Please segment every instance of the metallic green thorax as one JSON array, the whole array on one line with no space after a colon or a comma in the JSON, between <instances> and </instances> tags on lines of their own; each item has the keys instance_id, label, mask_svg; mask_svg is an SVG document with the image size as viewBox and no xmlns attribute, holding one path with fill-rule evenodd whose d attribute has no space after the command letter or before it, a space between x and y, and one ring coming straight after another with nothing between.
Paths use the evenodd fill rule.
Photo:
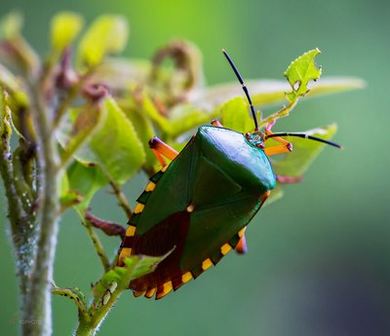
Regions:
<instances>
[{"instance_id":1,"label":"metallic green thorax","mask_svg":"<svg viewBox=\"0 0 390 336\"><path fill-rule=\"evenodd\" d=\"M210 126L202 126L164 173L159 173L150 179L156 183L155 189L151 192L144 192L137 201L146 205L141 213L131 218L130 223L136 227L135 239L141 239L174 214L187 213L189 217L178 260L176 266L183 273L190 271L197 273L204 259L209 258L215 263L221 258L220 247L227 242L234 248L238 241L234 239L239 231L247 225L260 208L264 194L275 187L276 181L269 159L258 145L258 140L252 141L241 133L226 128ZM159 253L165 253L178 246L178 242L164 246L165 251L156 247ZM160 246L164 244L161 237L154 237L153 245ZM138 253L150 253L150 251L134 251Z\"/></svg>"}]
</instances>

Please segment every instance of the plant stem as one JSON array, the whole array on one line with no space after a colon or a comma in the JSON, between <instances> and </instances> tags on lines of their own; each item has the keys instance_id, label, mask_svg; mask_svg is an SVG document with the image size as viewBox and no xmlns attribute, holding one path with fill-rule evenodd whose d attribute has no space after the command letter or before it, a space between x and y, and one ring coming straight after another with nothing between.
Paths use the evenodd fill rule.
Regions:
<instances>
[{"instance_id":1,"label":"plant stem","mask_svg":"<svg viewBox=\"0 0 390 336\"><path fill-rule=\"evenodd\" d=\"M272 122L276 120L277 119L284 117L287 117L297 104L299 100L299 98L296 98L295 100L291 102L286 106L283 107L278 111L272 114L266 118L260 121L260 127L266 126L267 124Z\"/></svg>"},{"instance_id":2,"label":"plant stem","mask_svg":"<svg viewBox=\"0 0 390 336\"><path fill-rule=\"evenodd\" d=\"M109 259L106 254L103 245L95 231L93 229L91 224L89 220L88 220L86 216L82 221L82 225L85 227L94 247L99 258L106 273L110 268L111 266Z\"/></svg>"},{"instance_id":3,"label":"plant stem","mask_svg":"<svg viewBox=\"0 0 390 336\"><path fill-rule=\"evenodd\" d=\"M13 243L15 249L17 260L17 270L19 278L19 284L22 306L26 301L26 295L28 291L29 278L32 271L32 266L31 259L34 255L35 245L33 240L35 228L29 216L24 210L23 203L19 196L15 182L15 178L23 179L23 176L14 175L14 171L12 163L12 155L10 145L11 130L10 121L10 116L5 104L5 96L3 90L0 94L2 104L0 104L2 118L1 122L0 163L0 174L3 180L7 201L8 199L8 216L10 221L10 225Z\"/></svg>"},{"instance_id":4,"label":"plant stem","mask_svg":"<svg viewBox=\"0 0 390 336\"><path fill-rule=\"evenodd\" d=\"M128 219L129 218L132 216L132 211L130 206L126 197L122 191L119 185L117 185L114 181L110 181L110 184L116 197L118 201L119 206L123 209Z\"/></svg>"},{"instance_id":5,"label":"plant stem","mask_svg":"<svg viewBox=\"0 0 390 336\"><path fill-rule=\"evenodd\" d=\"M31 91L33 120L36 132L38 163L40 170L40 175L36 177L38 178L42 189L37 191L41 204L39 235L37 243L37 251L27 299L22 318L25 321L31 321L34 323L23 323L22 331L23 335L36 336L44 336L52 334L51 310L51 283L53 272L54 257L57 240L58 224L58 219L60 208L58 196L59 176L59 169L58 171L59 159L57 145L51 131L49 115L37 86L35 82L30 82L29 87Z\"/></svg>"},{"instance_id":6,"label":"plant stem","mask_svg":"<svg viewBox=\"0 0 390 336\"><path fill-rule=\"evenodd\" d=\"M103 321L105 317L113 306L123 291L124 290L123 286L118 285L118 286L112 293L107 291L107 295L110 295L109 299L103 303L99 302L100 306L96 309L93 304L90 309L90 313L88 320L81 317L79 321L79 325L76 331L76 336L91 336L95 335L96 330Z\"/></svg>"},{"instance_id":7,"label":"plant stem","mask_svg":"<svg viewBox=\"0 0 390 336\"><path fill-rule=\"evenodd\" d=\"M86 304L85 306L84 298L79 295L74 289L68 288L62 288L54 286L50 292L54 295L58 295L67 297L74 301L78 309L79 315L86 319L88 318L88 314Z\"/></svg>"}]
</instances>

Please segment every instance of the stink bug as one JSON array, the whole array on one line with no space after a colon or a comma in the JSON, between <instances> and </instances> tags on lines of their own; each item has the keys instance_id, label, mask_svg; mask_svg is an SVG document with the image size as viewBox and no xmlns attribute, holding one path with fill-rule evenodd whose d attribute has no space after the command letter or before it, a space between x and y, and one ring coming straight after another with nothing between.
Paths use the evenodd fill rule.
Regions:
<instances>
[{"instance_id":1,"label":"stink bug","mask_svg":"<svg viewBox=\"0 0 390 336\"><path fill-rule=\"evenodd\" d=\"M234 249L239 253L245 253L246 249L245 233L246 227L267 199L277 182L291 182L291 178L275 176L269 156L292 151L292 146L283 136L301 137L325 143L337 147L341 147L334 143L302 133L272 133L270 124L263 130L259 130L256 114L247 87L233 62L227 53L223 52L242 86L249 104L255 127L254 132L245 134L224 127L218 121L214 121L209 125L201 126L180 153L156 137L150 140L150 146L163 168L151 178L144 191L139 197L118 253L117 264L121 266L125 257L138 254L143 255L160 256L172 251L157 267L153 272L133 281L129 285L135 296L154 297L159 299L191 280L196 278L210 267L217 264L228 252ZM269 138L274 138L279 144L271 147L264 146ZM168 165L164 159L172 160Z\"/></svg>"}]
</instances>

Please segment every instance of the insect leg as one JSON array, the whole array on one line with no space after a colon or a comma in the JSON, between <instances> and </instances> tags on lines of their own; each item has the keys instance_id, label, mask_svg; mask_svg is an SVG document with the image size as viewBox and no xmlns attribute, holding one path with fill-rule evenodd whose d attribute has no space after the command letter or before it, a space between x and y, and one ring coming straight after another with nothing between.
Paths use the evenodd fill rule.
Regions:
<instances>
[{"instance_id":1,"label":"insect leg","mask_svg":"<svg viewBox=\"0 0 390 336\"><path fill-rule=\"evenodd\" d=\"M274 134L272 131L272 127L275 125L276 121L277 120L274 120L266 125L265 130L265 134L268 136ZM291 146L292 148L292 144L290 143L286 140L281 137L273 137L274 140L282 144L283 145L287 146Z\"/></svg>"},{"instance_id":2,"label":"insect leg","mask_svg":"<svg viewBox=\"0 0 390 336\"><path fill-rule=\"evenodd\" d=\"M279 183L284 184L293 184L301 182L303 180L303 176L291 176L277 175L276 178Z\"/></svg>"},{"instance_id":3,"label":"insect leg","mask_svg":"<svg viewBox=\"0 0 390 336\"><path fill-rule=\"evenodd\" d=\"M223 126L219 120L215 119L211 121L211 125L217 127L223 127Z\"/></svg>"},{"instance_id":4,"label":"insect leg","mask_svg":"<svg viewBox=\"0 0 390 336\"><path fill-rule=\"evenodd\" d=\"M264 151L268 157L269 156L285 153L292 151L292 147L293 147L291 143L281 137L273 137L274 140L280 143L280 145L269 147L264 149ZM274 134L271 130L275 123L275 121L274 121L270 123L265 127L265 132L266 136L268 136Z\"/></svg>"},{"instance_id":5,"label":"insect leg","mask_svg":"<svg viewBox=\"0 0 390 336\"><path fill-rule=\"evenodd\" d=\"M157 137L153 137L149 142L149 145L156 157L163 167L167 165L166 160L165 162L164 157L170 160L174 160L178 154L178 152L170 146Z\"/></svg>"},{"instance_id":6,"label":"insect leg","mask_svg":"<svg viewBox=\"0 0 390 336\"><path fill-rule=\"evenodd\" d=\"M284 145L279 145L270 147L264 149L264 151L267 156L271 156L279 154L291 152L292 148L290 146Z\"/></svg>"},{"instance_id":7,"label":"insect leg","mask_svg":"<svg viewBox=\"0 0 390 336\"><path fill-rule=\"evenodd\" d=\"M246 226L244 229L244 233L243 231L242 236L239 241L235 248L235 251L239 254L241 255L246 253L248 250L248 248L245 234Z\"/></svg>"}]
</instances>

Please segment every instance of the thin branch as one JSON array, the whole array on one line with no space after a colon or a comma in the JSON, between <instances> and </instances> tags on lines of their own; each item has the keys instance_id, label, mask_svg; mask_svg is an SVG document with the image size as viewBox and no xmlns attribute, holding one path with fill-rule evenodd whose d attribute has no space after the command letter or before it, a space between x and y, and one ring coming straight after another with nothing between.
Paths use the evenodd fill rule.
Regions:
<instances>
[{"instance_id":1,"label":"thin branch","mask_svg":"<svg viewBox=\"0 0 390 336\"><path fill-rule=\"evenodd\" d=\"M95 231L93 230L92 225L86 215L85 218L82 222L83 226L85 227L94 247L99 258L102 264L105 271L109 270L111 266L109 259L106 254L103 245Z\"/></svg>"},{"instance_id":2,"label":"thin branch","mask_svg":"<svg viewBox=\"0 0 390 336\"><path fill-rule=\"evenodd\" d=\"M299 100L299 98L296 98L295 100L291 102L286 106L285 106L280 110L272 114L266 118L260 121L260 127L262 127L270 123L275 121L275 120L283 117L287 117L297 104Z\"/></svg>"},{"instance_id":3,"label":"thin branch","mask_svg":"<svg viewBox=\"0 0 390 336\"><path fill-rule=\"evenodd\" d=\"M85 215L85 219L89 221L94 227L99 229L103 231L106 235L111 236L118 236L124 239L126 230L124 227L116 223L109 221L101 219L93 215L91 212L87 211Z\"/></svg>"},{"instance_id":4,"label":"thin branch","mask_svg":"<svg viewBox=\"0 0 390 336\"><path fill-rule=\"evenodd\" d=\"M116 197L118 201L119 206L123 209L128 219L132 216L132 211L128 201L126 197L122 191L119 185L114 182L115 181L110 181L110 184Z\"/></svg>"},{"instance_id":5,"label":"thin branch","mask_svg":"<svg viewBox=\"0 0 390 336\"><path fill-rule=\"evenodd\" d=\"M53 286L51 290L52 295L57 295L67 297L74 301L78 309L79 315L81 315L83 319L87 319L87 321L89 316L88 313L87 308L83 297L80 294L82 293L77 293L77 289L67 288L62 288L54 286Z\"/></svg>"}]
</instances>

